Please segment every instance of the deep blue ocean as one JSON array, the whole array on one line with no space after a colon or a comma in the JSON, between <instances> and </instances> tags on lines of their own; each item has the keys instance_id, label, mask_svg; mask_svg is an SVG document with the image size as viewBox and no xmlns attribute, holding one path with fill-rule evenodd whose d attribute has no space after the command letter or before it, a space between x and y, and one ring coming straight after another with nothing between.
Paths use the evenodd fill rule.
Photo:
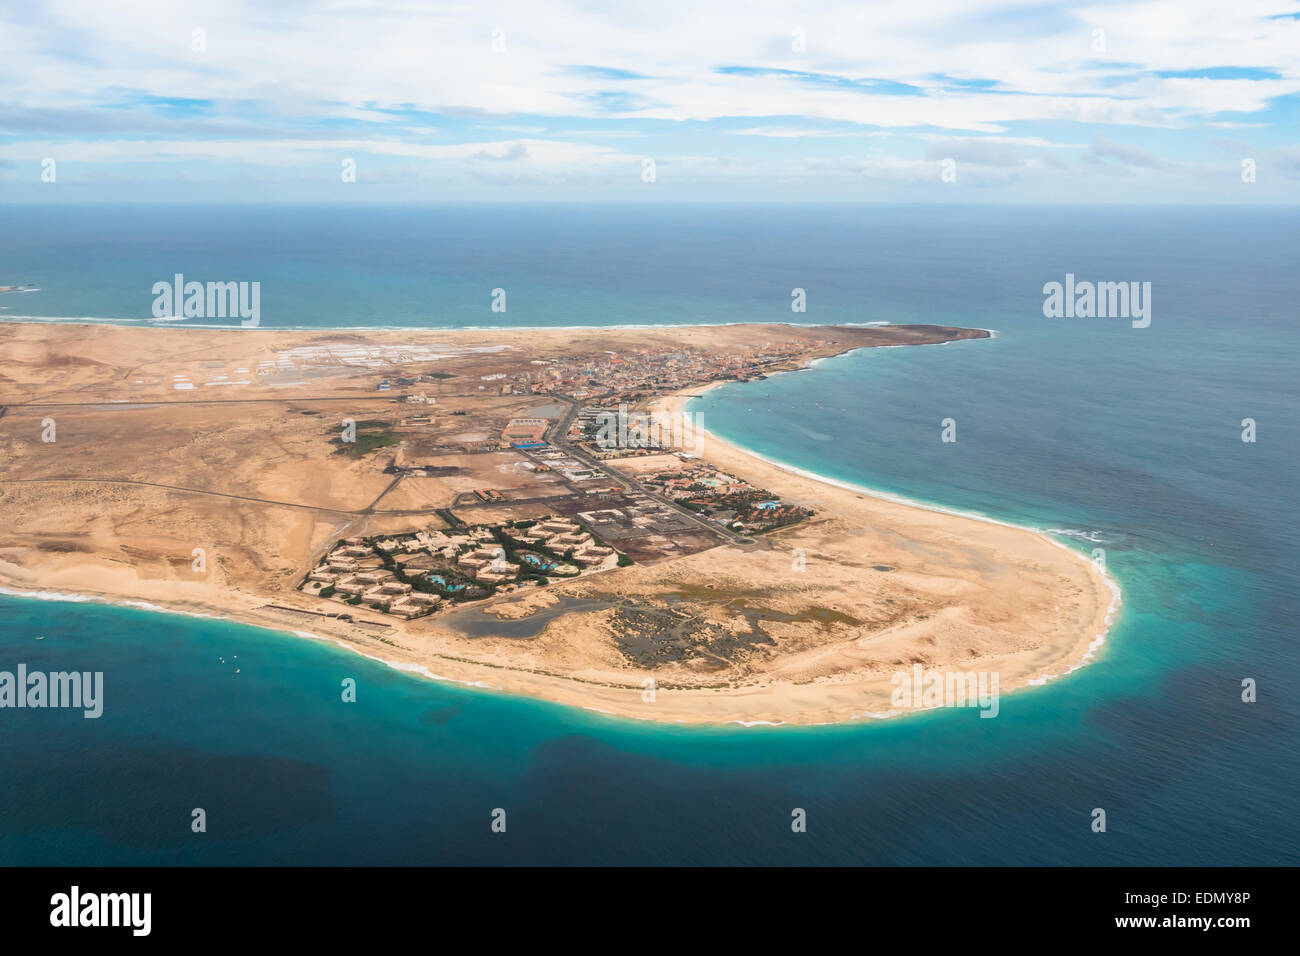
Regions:
<instances>
[{"instance_id":1,"label":"deep blue ocean","mask_svg":"<svg viewBox=\"0 0 1300 956\"><path fill-rule=\"evenodd\" d=\"M0 206L0 284L30 284L41 291L0 294L0 315L148 322L154 281L261 281L263 327L585 326L756 321L940 323L996 329L997 338L939 346L858 351L764 381L718 388L693 404L709 429L779 461L891 493L1049 530L1081 551L1101 547L1124 600L1105 647L1092 665L1046 686L1004 696L997 720L963 709L832 728L658 727L416 678L324 643L232 624L116 607L0 596L0 669L104 671L104 717L88 721L75 711L0 710L0 863L1293 864L1300 863L1300 657L1297 653L1300 269L1300 210L1214 207L622 206ZM1152 282L1152 321L1043 318L1043 285L1069 273L1083 280ZM342 678L357 678L358 702L340 703ZM806 289L808 313L790 313L792 288ZM793 807L807 809L808 832L790 832ZM207 810L207 833L190 832L192 808ZM508 290L508 312L489 311L495 287ZM957 443L939 441L942 419L957 420ZM507 833L491 833L491 812L506 809ZM1241 701L1243 678L1257 681L1258 702ZM1107 833L1090 830L1095 807L1107 810ZM1241 441L1244 418L1256 421L1257 441Z\"/></svg>"}]
</instances>

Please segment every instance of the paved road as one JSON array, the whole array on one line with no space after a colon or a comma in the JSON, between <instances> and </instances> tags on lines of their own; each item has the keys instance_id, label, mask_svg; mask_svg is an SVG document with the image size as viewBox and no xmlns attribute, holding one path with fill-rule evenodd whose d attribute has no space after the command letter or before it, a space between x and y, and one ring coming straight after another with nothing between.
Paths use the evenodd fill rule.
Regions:
<instances>
[{"instance_id":1,"label":"paved road","mask_svg":"<svg viewBox=\"0 0 1300 956\"><path fill-rule=\"evenodd\" d=\"M673 501L645 487L639 480L616 470L564 440L572 421L583 405L565 396L551 395L554 399L567 405L568 409L545 434L548 442L589 467L606 472L628 493L641 494L685 518L701 529L715 534L735 544L750 548L771 548L770 543L761 538L750 538L703 518ZM400 483L405 475L397 475L381 493L365 508L352 510L226 493L204 489L128 479L65 477L10 479L0 478L0 483L84 482L141 486L283 507L352 516L377 515L428 515L435 509L377 509L378 503ZM282 399L179 400L129 404L136 405L210 404L304 401L357 401L353 398ZM101 402L73 403L9 403L15 406L65 406L113 404ZM1 417L10 406L0 406Z\"/></svg>"},{"instance_id":2,"label":"paved road","mask_svg":"<svg viewBox=\"0 0 1300 956\"><path fill-rule=\"evenodd\" d=\"M80 402L58 401L7 402L5 407L105 407L109 409L120 407L126 410L155 406L213 404L297 403L316 402L338 402L393 401L404 402L405 393L368 393L342 397L306 397L300 396L251 399L198 399L113 401L104 399Z\"/></svg>"},{"instance_id":3,"label":"paved road","mask_svg":"<svg viewBox=\"0 0 1300 956\"><path fill-rule=\"evenodd\" d=\"M281 501L270 499L226 493L196 488L136 480L68 476L14 479L0 478L0 483L30 483L53 482L96 483L128 485L150 487L186 493L213 496L276 506L349 515L362 514L366 511L352 511L323 506Z\"/></svg>"},{"instance_id":4,"label":"paved road","mask_svg":"<svg viewBox=\"0 0 1300 956\"><path fill-rule=\"evenodd\" d=\"M589 467L610 473L626 493L638 493L653 500L687 519L701 529L714 533L735 544L750 547L769 548L770 544L764 539L752 539L703 518L673 501L647 488L638 479L611 468L609 464L593 457L565 440L570 424L582 406L577 401L557 395L553 397L569 405L568 411L547 433L547 440L552 444Z\"/></svg>"}]
</instances>

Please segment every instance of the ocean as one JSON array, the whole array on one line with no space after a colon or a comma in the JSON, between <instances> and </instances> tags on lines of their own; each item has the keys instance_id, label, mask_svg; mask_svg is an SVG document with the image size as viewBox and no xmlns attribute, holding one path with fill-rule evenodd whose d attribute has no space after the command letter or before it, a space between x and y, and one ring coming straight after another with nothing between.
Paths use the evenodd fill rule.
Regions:
<instances>
[{"instance_id":1,"label":"ocean","mask_svg":"<svg viewBox=\"0 0 1300 956\"><path fill-rule=\"evenodd\" d=\"M1124 597L1106 643L1091 665L1050 684L1004 695L997 720L965 708L842 726L685 728L641 723L412 676L322 641L144 609L0 595L0 669L104 671L104 716L88 721L77 711L0 710L0 864L259 864L1295 864L1300 861L1297 621L1297 354L1300 210L1216 207L667 205L490 206L0 206L0 284L29 284L40 291L0 293L0 319L149 322L154 281L260 281L263 328L665 325L756 321L940 323L996 330L992 340L851 352L802 371L715 389L691 404L709 430L774 460L888 494L1038 528L1089 554L1099 548ZM1044 318L1042 285L1070 274L1081 280L1152 282L1152 321ZM357 703L339 702L343 678L357 679ZM791 809L807 810L807 833L791 832ZM791 289L806 290L807 313L791 313ZM491 312L492 289L508 290L507 312ZM192 809L206 810L207 833L190 832ZM1106 809L1107 833L1091 832L1093 808ZM951 418L958 441L940 442L941 421ZM1256 681L1258 701L1241 701L1245 678ZM1256 422L1256 442L1241 441L1245 418ZM491 830L496 808L506 811L506 833Z\"/></svg>"}]
</instances>

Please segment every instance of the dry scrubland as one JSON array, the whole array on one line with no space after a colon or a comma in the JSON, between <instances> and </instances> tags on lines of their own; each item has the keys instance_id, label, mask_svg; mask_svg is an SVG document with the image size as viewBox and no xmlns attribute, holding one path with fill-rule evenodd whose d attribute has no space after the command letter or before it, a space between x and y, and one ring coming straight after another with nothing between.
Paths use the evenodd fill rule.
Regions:
<instances>
[{"instance_id":1,"label":"dry scrubland","mask_svg":"<svg viewBox=\"0 0 1300 956\"><path fill-rule=\"evenodd\" d=\"M634 566L497 595L487 602L408 622L359 608L350 622L323 615L334 608L297 585L337 538L446 527L447 512L471 524L603 508L585 488L528 468L519 452L494 448L504 422L565 407L545 395L499 394L500 383L558 360L681 348L724 354L779 340L795 354L767 372L856 347L935 342L978 334L940 327L824 328L757 326L575 332L568 330L352 333L178 330L0 324L0 582L8 587L135 599L336 638L369 655L421 666L440 676L633 717L682 722L823 722L888 711L891 674L910 665L1000 672L1003 690L1067 670L1104 628L1110 595L1101 576L1083 558L1029 532L892 503L786 472L708 436L705 459L818 515L767 535L729 541L699 529L678 541L641 539ZM432 372L439 377L377 392L378 381ZM364 440L348 448L337 441L344 419L355 421ZM610 479L634 478L655 462L633 458ZM496 489L503 501L475 500L480 488ZM675 391L657 400L671 408L685 399ZM193 570L195 548L204 552L205 570ZM642 695L647 678L657 686L651 702ZM796 570L796 548L805 555L806 571ZM52 419L56 441L41 441Z\"/></svg>"}]
</instances>

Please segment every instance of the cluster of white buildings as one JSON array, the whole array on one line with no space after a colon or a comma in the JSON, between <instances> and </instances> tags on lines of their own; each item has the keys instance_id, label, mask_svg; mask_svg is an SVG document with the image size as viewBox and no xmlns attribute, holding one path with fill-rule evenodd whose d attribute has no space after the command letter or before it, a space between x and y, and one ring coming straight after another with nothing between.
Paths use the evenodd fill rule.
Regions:
<instances>
[{"instance_id":1,"label":"cluster of white buildings","mask_svg":"<svg viewBox=\"0 0 1300 956\"><path fill-rule=\"evenodd\" d=\"M324 564L311 572L307 578L325 587L332 586L335 593L346 598L359 597L362 604L407 618L413 618L434 610L442 599L437 595L415 592L411 585L397 580L395 573L383 568L362 568L360 561L375 554L360 538L348 538L332 551Z\"/></svg>"},{"instance_id":2,"label":"cluster of white buildings","mask_svg":"<svg viewBox=\"0 0 1300 956\"><path fill-rule=\"evenodd\" d=\"M566 519L549 519L537 523L525 529L508 529L507 533L522 544L543 544L552 551L562 554L573 551L572 560L585 567L603 567L617 563L617 553L614 549L597 545L590 533L582 530L579 525Z\"/></svg>"},{"instance_id":3,"label":"cluster of white buildings","mask_svg":"<svg viewBox=\"0 0 1300 956\"><path fill-rule=\"evenodd\" d=\"M399 538L386 538L377 542L377 547L389 553L400 551L412 554L422 552L439 555L451 560L455 560L462 546L477 546L483 542L495 540L489 528L475 528L463 533L449 533L439 530L417 532L413 537Z\"/></svg>"},{"instance_id":4,"label":"cluster of white buildings","mask_svg":"<svg viewBox=\"0 0 1300 956\"><path fill-rule=\"evenodd\" d=\"M478 526L452 531L435 530L377 540L373 548L362 538L343 538L327 556L324 562L308 574L308 581L332 595L409 619L432 612L443 602L440 595L418 591L387 568L377 566L383 553L426 553L453 562L462 575L484 584L506 584L517 581L521 569L553 575L570 576L616 566L620 556L615 549L601 545L576 522L562 518L546 518L525 528L495 526L523 546L543 546L554 555L570 555L564 561L538 554L523 554L533 568L509 561L494 532L494 527ZM406 567L404 576L435 573L425 568Z\"/></svg>"},{"instance_id":5,"label":"cluster of white buildings","mask_svg":"<svg viewBox=\"0 0 1300 956\"><path fill-rule=\"evenodd\" d=\"M553 445L543 444L538 448L526 447L518 449L538 464L563 475L565 479L571 482L582 482L607 477L605 472L592 468Z\"/></svg>"},{"instance_id":6,"label":"cluster of white buildings","mask_svg":"<svg viewBox=\"0 0 1300 956\"><path fill-rule=\"evenodd\" d=\"M475 580L485 583L497 584L515 580L520 570L520 565L512 563L506 560L504 549L499 546L479 548L461 555L457 561L458 566L472 572Z\"/></svg>"}]
</instances>

